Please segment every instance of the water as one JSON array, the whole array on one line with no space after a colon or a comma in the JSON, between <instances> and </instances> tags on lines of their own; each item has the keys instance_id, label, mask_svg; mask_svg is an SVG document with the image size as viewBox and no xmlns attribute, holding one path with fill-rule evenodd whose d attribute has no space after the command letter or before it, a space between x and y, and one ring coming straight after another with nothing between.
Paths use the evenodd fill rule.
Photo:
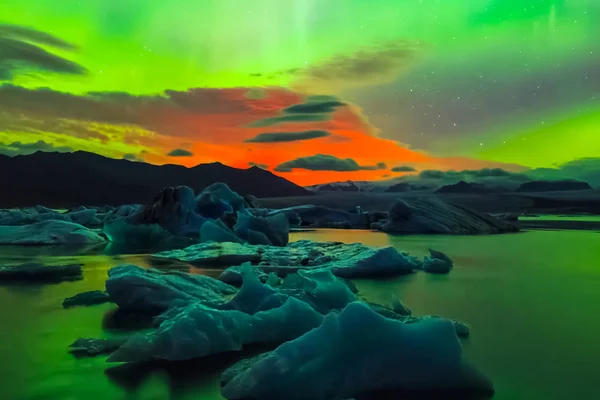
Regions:
<instances>
[{"instance_id":1,"label":"water","mask_svg":"<svg viewBox=\"0 0 600 400\"><path fill-rule=\"evenodd\" d=\"M595 308L600 302L600 233L588 231L534 231L508 235L471 237L423 236L392 237L385 234L361 231L325 231L293 233L292 239L333 240L381 246L388 245L422 256L429 246L443 251L455 259L456 267L447 277L420 273L405 277L382 281L357 281L361 294L371 301L389 303L393 292L418 315L434 313L464 321L472 327L472 337L464 342L466 356L493 379L497 392L495 399L543 399L600 398L597 363L600 358L600 315ZM113 328L111 316L116 306L108 304L86 308L62 309L61 303L64 298L83 291L102 289L108 268L123 263L132 263L148 267L153 265L146 254L109 256L98 249L84 251L21 247L0 249L0 265L36 260L58 264L79 262L84 264L84 280L53 285L0 286L0 397L7 400L18 399L103 399L220 399L218 380L219 373L232 361L231 357L215 357L176 365L141 367L108 367L104 357L76 359L67 352L67 346L79 336L110 337L126 334ZM181 262L160 267L192 271L191 267ZM216 275L220 271L192 269L197 273Z\"/></svg>"}]
</instances>

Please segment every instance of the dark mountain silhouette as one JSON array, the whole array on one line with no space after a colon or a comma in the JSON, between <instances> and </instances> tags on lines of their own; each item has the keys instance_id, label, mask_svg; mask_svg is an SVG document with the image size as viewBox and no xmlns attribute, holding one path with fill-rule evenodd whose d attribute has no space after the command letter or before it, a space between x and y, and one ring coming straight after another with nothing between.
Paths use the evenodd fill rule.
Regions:
<instances>
[{"instance_id":1,"label":"dark mountain silhouette","mask_svg":"<svg viewBox=\"0 0 600 400\"><path fill-rule=\"evenodd\" d=\"M443 186L434 193L493 193L498 191L494 189L489 188L482 184L476 183L472 183L461 181L455 184Z\"/></svg>"},{"instance_id":2,"label":"dark mountain silhouette","mask_svg":"<svg viewBox=\"0 0 600 400\"><path fill-rule=\"evenodd\" d=\"M31 155L11 157L0 155L0 207L17 207L41 204L51 207L70 207L78 205L117 205L131 203L146 203L152 200L157 193L166 186L187 185L197 192L215 182L224 182L233 190L241 194L251 194L259 197L279 197L308 195L312 192L260 168L238 169L226 166L220 163L201 164L191 168L171 164L159 166L140 162L107 158L96 154L80 151L72 153L57 153L37 152Z\"/></svg>"},{"instance_id":3,"label":"dark mountain silhouette","mask_svg":"<svg viewBox=\"0 0 600 400\"><path fill-rule=\"evenodd\" d=\"M593 188L586 182L579 181L575 180L558 180L556 181L535 181L527 182L523 184L516 189L517 192L543 192L560 191L583 190L588 190Z\"/></svg>"}]
</instances>

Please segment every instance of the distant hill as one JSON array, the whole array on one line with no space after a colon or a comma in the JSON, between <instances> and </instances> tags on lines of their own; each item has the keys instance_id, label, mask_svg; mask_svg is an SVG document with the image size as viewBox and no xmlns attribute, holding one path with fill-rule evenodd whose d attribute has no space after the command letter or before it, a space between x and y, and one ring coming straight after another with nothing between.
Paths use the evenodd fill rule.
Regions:
<instances>
[{"instance_id":1,"label":"distant hill","mask_svg":"<svg viewBox=\"0 0 600 400\"><path fill-rule=\"evenodd\" d=\"M11 157L0 155L0 207L17 207L41 204L51 207L69 207L77 205L116 205L130 203L145 203L152 199L163 187L183 185L189 186L197 192L215 182L224 182L239 194L251 194L259 197L281 197L310 195L310 191L260 168L238 169L226 166L220 163L201 164L191 168L171 164L159 166L146 163L107 158L96 154L79 151L72 153L55 153L37 152L31 155Z\"/></svg>"},{"instance_id":2,"label":"distant hill","mask_svg":"<svg viewBox=\"0 0 600 400\"><path fill-rule=\"evenodd\" d=\"M315 185L307 188L318 192L357 192L362 190L358 185L350 181L345 182L336 182L325 184Z\"/></svg>"},{"instance_id":3,"label":"distant hill","mask_svg":"<svg viewBox=\"0 0 600 400\"><path fill-rule=\"evenodd\" d=\"M583 190L588 190L593 188L586 182L579 181L575 180L558 180L556 181L535 181L527 182L523 184L516 189L517 192L545 192L560 191Z\"/></svg>"},{"instance_id":4,"label":"distant hill","mask_svg":"<svg viewBox=\"0 0 600 400\"><path fill-rule=\"evenodd\" d=\"M434 193L491 193L496 192L496 190L489 188L482 184L476 183L472 183L461 181L455 184L443 186Z\"/></svg>"},{"instance_id":5,"label":"distant hill","mask_svg":"<svg viewBox=\"0 0 600 400\"><path fill-rule=\"evenodd\" d=\"M384 192L393 193L408 192L415 191L419 191L432 190L429 186L414 184L406 182L402 182L393 185L389 187Z\"/></svg>"}]
</instances>

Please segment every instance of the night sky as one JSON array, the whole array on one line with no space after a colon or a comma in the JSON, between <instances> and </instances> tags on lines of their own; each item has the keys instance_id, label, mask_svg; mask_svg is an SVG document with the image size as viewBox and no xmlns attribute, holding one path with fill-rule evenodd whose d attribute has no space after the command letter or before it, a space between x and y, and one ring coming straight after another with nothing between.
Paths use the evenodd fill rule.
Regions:
<instances>
[{"instance_id":1,"label":"night sky","mask_svg":"<svg viewBox=\"0 0 600 400\"><path fill-rule=\"evenodd\" d=\"M85 150L112 157L159 164L174 163L190 166L215 161L241 168L257 165L302 185L349 179L382 179L431 169L460 170L499 168L514 172L583 164L600 155L600 1L594 0L171 0L163 2L143 0L3 0L0 4L0 154L29 154L37 150L54 151Z\"/></svg>"}]
</instances>

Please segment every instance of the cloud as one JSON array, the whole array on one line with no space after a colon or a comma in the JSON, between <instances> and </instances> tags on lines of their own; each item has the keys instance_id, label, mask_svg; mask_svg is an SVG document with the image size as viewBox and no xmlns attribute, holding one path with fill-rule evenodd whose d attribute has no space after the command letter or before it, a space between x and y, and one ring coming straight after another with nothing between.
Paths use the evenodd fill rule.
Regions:
<instances>
[{"instance_id":1,"label":"cloud","mask_svg":"<svg viewBox=\"0 0 600 400\"><path fill-rule=\"evenodd\" d=\"M265 127L282 124L289 123L294 123L298 122L302 123L317 122L327 121L331 119L331 116L327 114L292 114L288 115L285 115L268 118L255 121L247 125L247 127L252 128Z\"/></svg>"},{"instance_id":2,"label":"cloud","mask_svg":"<svg viewBox=\"0 0 600 400\"><path fill-rule=\"evenodd\" d=\"M323 130L307 130L309 131L290 132L286 132L264 133L258 135L252 138L245 140L246 143L276 143L300 141L315 139L320 138L327 137L332 134L328 132Z\"/></svg>"},{"instance_id":3,"label":"cloud","mask_svg":"<svg viewBox=\"0 0 600 400\"><path fill-rule=\"evenodd\" d=\"M249 124L248 127L263 127L286 123L301 122L316 122L327 121L331 119L333 113L339 108L347 104L332 96L309 96L305 102L289 106L281 110L282 115L277 116L255 121Z\"/></svg>"},{"instance_id":4,"label":"cloud","mask_svg":"<svg viewBox=\"0 0 600 400\"><path fill-rule=\"evenodd\" d=\"M437 170L424 170L419 175L420 178L428 180L453 181L457 182L461 180L472 182L484 180L487 178L499 178L507 181L520 182L531 180L532 179L523 173L516 173L504 170L500 168L484 168L477 170L464 170L460 171L450 170L445 171Z\"/></svg>"},{"instance_id":5,"label":"cloud","mask_svg":"<svg viewBox=\"0 0 600 400\"><path fill-rule=\"evenodd\" d=\"M11 80L18 74L37 72L42 73L52 73L82 75L88 73L85 68L76 63L51 53L39 46L42 45L65 51L75 50L77 47L47 33L30 28L16 25L0 24L0 80Z\"/></svg>"},{"instance_id":6,"label":"cloud","mask_svg":"<svg viewBox=\"0 0 600 400\"><path fill-rule=\"evenodd\" d=\"M193 155L193 153L189 151L184 149L178 148L179 149L175 149L168 153L168 156L173 157L192 157Z\"/></svg>"},{"instance_id":7,"label":"cloud","mask_svg":"<svg viewBox=\"0 0 600 400\"><path fill-rule=\"evenodd\" d=\"M335 90L380 84L391 82L413 65L424 46L420 43L401 40L383 43L359 50L355 53L335 56L319 64L312 65L306 68L299 69L293 73L297 80L292 86L299 90L317 93L329 93Z\"/></svg>"},{"instance_id":8,"label":"cloud","mask_svg":"<svg viewBox=\"0 0 600 400\"><path fill-rule=\"evenodd\" d=\"M408 166L396 166L398 167L394 167L390 170L393 172L416 172L416 170L414 167Z\"/></svg>"},{"instance_id":9,"label":"cloud","mask_svg":"<svg viewBox=\"0 0 600 400\"><path fill-rule=\"evenodd\" d=\"M350 158L341 159L331 155L317 154L318 155L297 158L297 159L285 162L277 166L274 170L278 172L290 172L294 169L301 169L313 171L332 171L343 172L367 170L376 170L385 168L385 163L379 163L375 166L361 166L354 160Z\"/></svg>"},{"instance_id":10,"label":"cloud","mask_svg":"<svg viewBox=\"0 0 600 400\"><path fill-rule=\"evenodd\" d=\"M594 187L600 187L600 157L589 157L573 160L566 163L557 165L557 168L537 168L526 172L528 175L536 179L552 180L567 179L575 179L587 182Z\"/></svg>"},{"instance_id":11,"label":"cloud","mask_svg":"<svg viewBox=\"0 0 600 400\"><path fill-rule=\"evenodd\" d=\"M122 158L126 160L138 162L144 162L143 156L130 153L127 154L124 154Z\"/></svg>"},{"instance_id":12,"label":"cloud","mask_svg":"<svg viewBox=\"0 0 600 400\"><path fill-rule=\"evenodd\" d=\"M346 104L338 100L326 100L324 101L309 101L305 103L298 104L288 107L283 110L284 113L293 114L315 114L330 113L335 112L337 108L345 105Z\"/></svg>"},{"instance_id":13,"label":"cloud","mask_svg":"<svg viewBox=\"0 0 600 400\"><path fill-rule=\"evenodd\" d=\"M262 164L260 163L248 162L248 165L251 167L256 167L267 170L268 169L268 165Z\"/></svg>"},{"instance_id":14,"label":"cloud","mask_svg":"<svg viewBox=\"0 0 600 400\"><path fill-rule=\"evenodd\" d=\"M9 144L0 143L0 154L11 156L20 155L25 155L32 154L38 151L49 152L71 152L74 150L67 146L56 146L52 144L48 143L43 140L38 140L40 141L29 143L23 143L19 141L16 141Z\"/></svg>"}]
</instances>

